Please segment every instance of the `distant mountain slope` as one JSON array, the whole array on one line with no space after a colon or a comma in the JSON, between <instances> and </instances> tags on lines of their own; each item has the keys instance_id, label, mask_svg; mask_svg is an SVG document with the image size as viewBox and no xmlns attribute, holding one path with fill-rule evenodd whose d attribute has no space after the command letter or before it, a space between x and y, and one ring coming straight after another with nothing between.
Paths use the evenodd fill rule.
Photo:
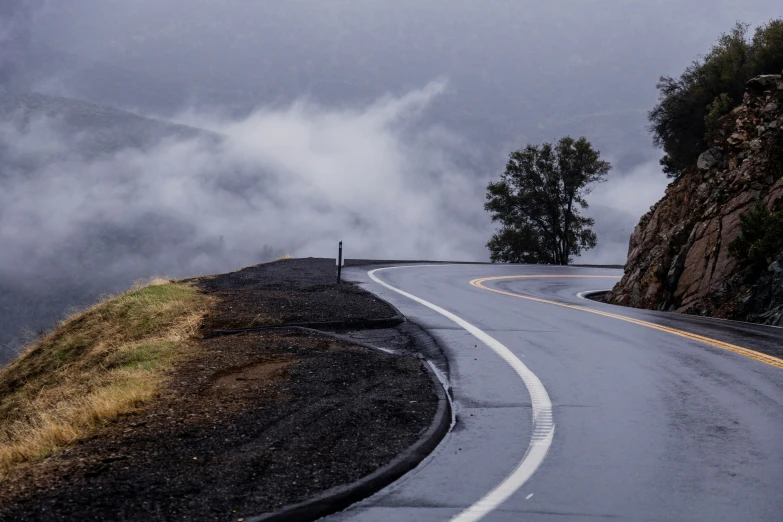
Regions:
<instances>
[{"instance_id":1,"label":"distant mountain slope","mask_svg":"<svg viewBox=\"0 0 783 522\"><path fill-rule=\"evenodd\" d=\"M154 145L166 138L193 138L210 134L200 129L147 118L115 108L74 99L51 96L30 92L17 92L0 88L0 123L7 122L23 133L35 119L45 119L55 126L55 132L74 139L73 144L81 154L90 155L113 152L128 147L144 149Z\"/></svg>"}]
</instances>

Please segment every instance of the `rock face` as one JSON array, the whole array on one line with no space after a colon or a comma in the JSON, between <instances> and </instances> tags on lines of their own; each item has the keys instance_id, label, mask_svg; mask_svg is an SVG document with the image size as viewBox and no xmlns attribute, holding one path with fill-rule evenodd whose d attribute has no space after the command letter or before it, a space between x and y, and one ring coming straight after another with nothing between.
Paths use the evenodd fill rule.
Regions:
<instances>
[{"instance_id":1,"label":"rock face","mask_svg":"<svg viewBox=\"0 0 783 522\"><path fill-rule=\"evenodd\" d=\"M664 197L640 220L630 239L628 260L623 278L606 297L608 302L637 307L740 319L779 325L783 325L783 251L760 277L741 267L729 252L729 245L740 233L740 216L756 203L765 204L772 212L783 208L783 78L779 75L767 75L750 80L742 105L723 118L719 138L698 158L697 165L686 171L669 186Z\"/></svg>"}]
</instances>

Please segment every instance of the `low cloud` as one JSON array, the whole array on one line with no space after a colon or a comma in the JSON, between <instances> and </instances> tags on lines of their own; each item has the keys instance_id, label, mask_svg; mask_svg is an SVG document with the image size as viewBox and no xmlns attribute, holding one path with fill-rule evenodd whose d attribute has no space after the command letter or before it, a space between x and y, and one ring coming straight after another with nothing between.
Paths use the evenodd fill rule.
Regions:
<instances>
[{"instance_id":1,"label":"low cloud","mask_svg":"<svg viewBox=\"0 0 783 522\"><path fill-rule=\"evenodd\" d=\"M650 161L624 172L612 171L607 182L597 185L588 198L590 207L585 213L596 220L595 229L598 236L598 246L593 250L587 252L579 258L578 262L596 264L624 264L627 258L629 237L641 217L650 207L662 198L669 181L663 173L657 161Z\"/></svg>"},{"instance_id":2,"label":"low cloud","mask_svg":"<svg viewBox=\"0 0 783 522\"><path fill-rule=\"evenodd\" d=\"M240 122L190 113L180 119L213 132L191 138L168 138L142 150L135 148L85 154L83 143L100 143L101 130L65 135L62 120L50 118L0 125L0 185L0 285L6 301L15 296L23 303L77 288L73 300L57 295L58 315L62 304L83 304L103 292L120 289L139 277L160 274L183 276L226 271L286 254L297 256L333 256L341 239L348 257L401 258L471 260L486 258L484 247L490 224L482 209L483 183L460 163L468 147L462 141L442 128L422 125L421 114L446 86L440 81L400 97L386 97L368 106L337 110L302 101L281 109L259 109ZM36 328L42 314L32 311ZM19 308L17 301L0 305Z\"/></svg>"},{"instance_id":3,"label":"low cloud","mask_svg":"<svg viewBox=\"0 0 783 522\"><path fill-rule=\"evenodd\" d=\"M125 149L107 156L87 159L67 152L72 143L51 130L55 123L39 119L22 132L7 124L0 131L11 164L26 165L36 163L34 171L5 172L5 189L0 196L0 240L7 246L0 255L0 272L34 274L38 260L57 257L66 245L82 242L86 227L102 225L122 231L151 216L190 231L178 239L192 246L221 243L215 259L201 259L196 252L186 266L167 262L164 242L160 260L145 268L155 271L169 270L180 274L233 267L258 260L263 245L297 256L331 255L338 240L344 240L350 256L415 257L464 260L480 256L485 235L475 225L482 213L480 187L458 164L460 140L438 127L419 128L418 115L445 86L439 82L399 98L387 98L360 109L334 110L303 102L278 110L261 109L242 121L228 121L188 114L181 119L223 136L218 140L208 137L166 140L147 150ZM149 230L149 240L156 243L165 230Z\"/></svg>"}]
</instances>

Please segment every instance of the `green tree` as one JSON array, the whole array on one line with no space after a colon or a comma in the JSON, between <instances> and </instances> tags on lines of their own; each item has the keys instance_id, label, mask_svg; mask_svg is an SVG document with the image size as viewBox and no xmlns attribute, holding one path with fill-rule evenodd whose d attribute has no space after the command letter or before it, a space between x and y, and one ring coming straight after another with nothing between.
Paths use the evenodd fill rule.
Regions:
<instances>
[{"instance_id":1,"label":"green tree","mask_svg":"<svg viewBox=\"0 0 783 522\"><path fill-rule=\"evenodd\" d=\"M707 149L719 123L718 119L742 102L746 81L760 74L779 74L783 68L783 20L774 20L757 28L752 39L748 38L748 24L737 23L731 31L722 35L707 55L688 66L679 78L661 77L657 86L659 93L659 102L648 115L654 143L666 153L660 161L665 173L670 177L677 177L688 167L695 163L700 153Z\"/></svg>"},{"instance_id":2,"label":"green tree","mask_svg":"<svg viewBox=\"0 0 783 522\"><path fill-rule=\"evenodd\" d=\"M772 21L758 29L755 33L752 42L752 47L754 70L754 74L760 74L773 73L780 74L783 69L783 19L779 19Z\"/></svg>"},{"instance_id":3,"label":"green tree","mask_svg":"<svg viewBox=\"0 0 783 522\"><path fill-rule=\"evenodd\" d=\"M598 239L591 228L595 220L580 215L579 210L589 208L585 197L592 191L591 184L604 181L611 167L609 163L600 159L600 154L583 136L577 140L565 136L555 144L546 143L540 146L529 145L523 149L512 152L500 181L490 182L487 187L485 209L492 214L492 221L502 225L487 244L492 262L513 262L567 265L572 257L596 245Z\"/></svg>"}]
</instances>

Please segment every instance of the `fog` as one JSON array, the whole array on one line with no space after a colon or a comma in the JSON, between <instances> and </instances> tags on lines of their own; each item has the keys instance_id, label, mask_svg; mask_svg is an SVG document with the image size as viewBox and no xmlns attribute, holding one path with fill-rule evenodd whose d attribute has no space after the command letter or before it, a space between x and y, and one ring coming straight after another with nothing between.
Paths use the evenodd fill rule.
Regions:
<instances>
[{"instance_id":1,"label":"fog","mask_svg":"<svg viewBox=\"0 0 783 522\"><path fill-rule=\"evenodd\" d=\"M118 230L134 227L140 220L151 219L156 228L145 235L156 245L142 244L121 259L114 259L102 269L117 274L137 260L143 264L131 271L143 274L147 265L175 274L199 273L252 263L269 256L263 252L265 246L282 255L310 256L335 254L337 241L343 239L352 257L419 256L423 258L469 260L481 256L487 228L482 219L480 182L454 162L463 156L460 139L439 127L418 125L427 106L445 89L444 83L433 83L398 98L387 98L350 110L335 110L304 102L273 110L261 109L238 121L188 113L180 118L215 133L197 137L165 139L144 151L129 147L106 155L84 157L73 144L91 140L90 130L66 141L55 119L33 119L23 132L11 125L0 126L0 141L7 150L4 189L0 197L0 242L9 246L0 253L0 270L4 277L22 274L26 278L39 274L41 257L62 260L62 252L86 241L85 234L95 223ZM160 259L142 260L158 247ZM182 252L194 255L183 260Z\"/></svg>"},{"instance_id":2,"label":"fog","mask_svg":"<svg viewBox=\"0 0 783 522\"><path fill-rule=\"evenodd\" d=\"M509 151L527 144L585 135L616 168L588 199L600 243L577 262L623 264L629 235L640 217L663 193L667 183L645 128L647 111L655 104L657 76L677 74L739 19L756 25L780 14L776 1L556 1L540 4L506 1L311 1L267 2L188 0L41 0L0 2L0 344L18 346L24 329L47 328L70 307L84 305L103 293L121 290L137 278L155 275L185 276L224 271L282 256L331 256L342 239L349 257L488 260L485 244L494 229L483 208L485 184L500 174Z\"/></svg>"}]
</instances>

